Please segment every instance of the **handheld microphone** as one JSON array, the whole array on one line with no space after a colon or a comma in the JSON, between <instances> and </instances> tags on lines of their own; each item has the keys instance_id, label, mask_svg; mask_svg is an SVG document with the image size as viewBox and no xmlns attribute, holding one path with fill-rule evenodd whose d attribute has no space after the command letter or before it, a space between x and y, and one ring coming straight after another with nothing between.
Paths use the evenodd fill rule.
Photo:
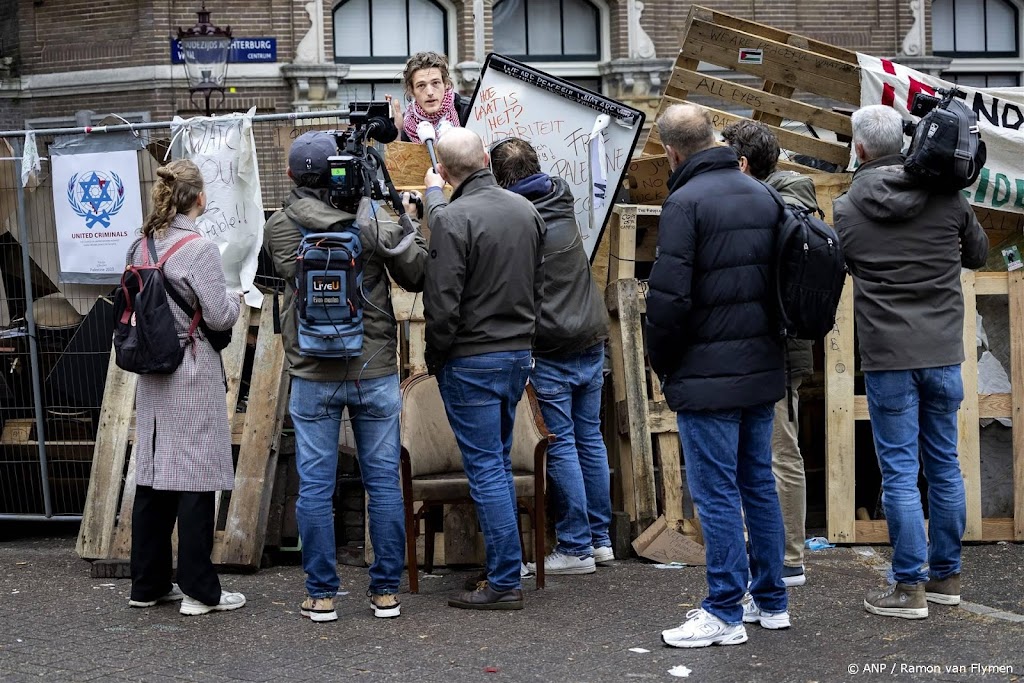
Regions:
<instances>
[{"instance_id":1,"label":"handheld microphone","mask_svg":"<svg viewBox=\"0 0 1024 683\"><path fill-rule=\"evenodd\" d=\"M431 123L427 121L421 121L417 126L417 136L427 147L428 152L434 172L437 173L437 161L434 148L434 143L436 139L435 129Z\"/></svg>"}]
</instances>

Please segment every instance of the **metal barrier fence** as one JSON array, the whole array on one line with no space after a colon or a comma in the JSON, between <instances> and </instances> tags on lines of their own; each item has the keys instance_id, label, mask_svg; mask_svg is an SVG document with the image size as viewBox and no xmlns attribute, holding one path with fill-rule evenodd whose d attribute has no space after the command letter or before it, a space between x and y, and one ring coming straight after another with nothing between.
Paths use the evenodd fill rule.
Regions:
<instances>
[{"instance_id":1,"label":"metal barrier fence","mask_svg":"<svg viewBox=\"0 0 1024 683\"><path fill-rule=\"evenodd\" d=\"M147 147L138 153L144 214L148 212L155 167L141 156L149 154L161 162L171 139L171 122L33 131L43 166L36 183L21 187L21 156L26 131L0 131L0 519L80 520L87 492L114 325L111 286L61 283L51 181L47 163L50 145L77 136L136 135ZM304 131L347 126L348 111L254 116L253 123L263 202L267 215L280 207L292 184L287 175L287 154L292 140ZM276 277L269 262L262 258L256 284L273 285Z\"/></svg>"}]
</instances>

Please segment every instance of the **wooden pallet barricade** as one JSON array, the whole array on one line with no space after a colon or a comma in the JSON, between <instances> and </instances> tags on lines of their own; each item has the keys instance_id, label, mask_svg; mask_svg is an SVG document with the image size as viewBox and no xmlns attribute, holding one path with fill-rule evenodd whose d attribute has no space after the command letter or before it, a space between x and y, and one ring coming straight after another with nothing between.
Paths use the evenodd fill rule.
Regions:
<instances>
[{"instance_id":1,"label":"wooden pallet barricade","mask_svg":"<svg viewBox=\"0 0 1024 683\"><path fill-rule=\"evenodd\" d=\"M964 541L1024 541L1024 272L1005 273L964 271L961 277L964 300L964 324L963 337L966 359L962 366L964 397L958 416L958 454L965 487L967 519ZM889 541L886 520L857 520L855 510L855 421L869 419L866 395L855 395L854 381L855 360L852 283L848 279L838 311L836 325L825 340L826 424L826 471L827 533L830 541L841 543L885 543ZM977 296L1008 295L1010 311L1011 393L979 395L976 338ZM1012 518L982 518L980 419L1012 417L1014 509Z\"/></svg>"},{"instance_id":2,"label":"wooden pallet barricade","mask_svg":"<svg viewBox=\"0 0 1024 683\"><path fill-rule=\"evenodd\" d=\"M284 351L280 336L273 329L273 297L266 294L261 311L244 307L233 330L232 343L221 352L227 383L226 405L232 420L232 444L238 447L234 491L217 493L217 519L225 518L223 528L216 527L212 558L215 564L244 568L258 568L261 561L277 464L277 454L287 395ZM135 489L134 426L134 404L137 376L117 367L111 352L88 493L76 549L82 559L128 560L130 554L132 509ZM251 376L243 376L247 347L251 345L253 332L255 345ZM240 389L245 380L249 386L245 413L236 413ZM227 498L227 513L221 512L221 504Z\"/></svg>"},{"instance_id":3,"label":"wooden pallet barricade","mask_svg":"<svg viewBox=\"0 0 1024 683\"><path fill-rule=\"evenodd\" d=\"M851 128L850 115L810 105L793 97L798 92L841 102L857 108L860 104L859 68L856 53L802 36L700 6L692 6L682 32L682 47L667 84L658 115L673 104L685 101L691 96L719 100L733 110L738 106L752 111L752 118L765 124L776 134L783 149L845 166L849 160L849 144L800 133L781 126L784 119L834 133L838 140L849 139ZM757 88L698 72L700 61L761 79L762 86ZM712 107L707 108L718 131L743 117ZM658 155L664 153L657 130L653 128L643 148L643 155Z\"/></svg>"}]
</instances>

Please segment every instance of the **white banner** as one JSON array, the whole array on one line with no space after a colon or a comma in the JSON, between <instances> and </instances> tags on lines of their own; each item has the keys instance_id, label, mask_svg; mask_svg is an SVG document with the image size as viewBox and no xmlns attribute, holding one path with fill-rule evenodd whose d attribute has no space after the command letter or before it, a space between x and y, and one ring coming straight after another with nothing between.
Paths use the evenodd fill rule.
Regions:
<instances>
[{"instance_id":1,"label":"white banner","mask_svg":"<svg viewBox=\"0 0 1024 683\"><path fill-rule=\"evenodd\" d=\"M51 155L53 199L61 282L117 283L124 268L127 250L137 236L142 223L142 208L136 150L111 152L59 155Z\"/></svg>"},{"instance_id":2,"label":"white banner","mask_svg":"<svg viewBox=\"0 0 1024 683\"><path fill-rule=\"evenodd\" d=\"M1024 213L1024 101L1024 88L978 89L960 85L956 87L966 93L966 103L977 115L981 137L987 148L987 161L976 183L963 192L972 205L1009 212ZM905 119L910 120L909 108L916 93L923 92L934 94L936 88L952 88L953 84L935 77L915 71L892 61L858 53L858 60L861 70L861 106L882 104L894 107Z\"/></svg>"},{"instance_id":3,"label":"white banner","mask_svg":"<svg viewBox=\"0 0 1024 683\"><path fill-rule=\"evenodd\" d=\"M264 219L255 143L252 128L253 109L247 113L213 117L196 117L186 120L175 118L172 152L176 158L188 158L197 164L203 175L208 203L206 211L198 220L198 226L205 236L218 244L229 289L233 291L247 291L246 304L258 308L262 305L262 294L253 285L262 244Z\"/></svg>"}]
</instances>

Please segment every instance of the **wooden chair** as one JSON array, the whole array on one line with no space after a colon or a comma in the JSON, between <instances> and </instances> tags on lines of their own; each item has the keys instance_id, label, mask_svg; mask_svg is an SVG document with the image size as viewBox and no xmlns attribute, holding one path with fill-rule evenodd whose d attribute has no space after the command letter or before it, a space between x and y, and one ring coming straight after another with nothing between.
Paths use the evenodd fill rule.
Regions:
<instances>
[{"instance_id":1,"label":"wooden chair","mask_svg":"<svg viewBox=\"0 0 1024 683\"><path fill-rule=\"evenodd\" d=\"M429 513L440 506L472 502L468 480L464 472L461 453L445 412L436 379L425 374L409 377L402 385L401 444L401 469L406 527L407 557L410 591L418 594L418 571L416 549L419 520L424 520L425 532L424 557L425 571L432 571L434 554L435 516ZM538 589L544 587L543 561L545 554L545 472L547 448L552 437L544 425L532 387L528 387L517 407L511 453L514 480L519 508L521 544L523 537L520 511L524 511L531 520L537 569L536 584ZM418 512L413 512L416 500L423 504Z\"/></svg>"}]
</instances>

